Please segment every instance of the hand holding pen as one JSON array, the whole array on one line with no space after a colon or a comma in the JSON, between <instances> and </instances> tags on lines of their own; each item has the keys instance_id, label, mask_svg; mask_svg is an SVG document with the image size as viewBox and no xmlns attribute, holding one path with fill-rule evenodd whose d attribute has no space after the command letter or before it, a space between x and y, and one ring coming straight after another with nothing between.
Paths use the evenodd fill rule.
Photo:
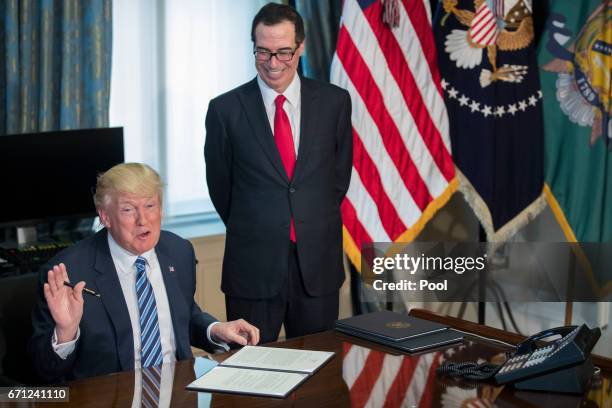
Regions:
<instances>
[{"instance_id":1,"label":"hand holding pen","mask_svg":"<svg viewBox=\"0 0 612 408\"><path fill-rule=\"evenodd\" d=\"M73 286L69 284L69 286L65 285L69 280L65 264L61 263L49 270L47 275L48 279L43 288L44 294L50 313L56 324L55 330L58 343L64 343L75 339L83 312L83 291L86 283L82 281Z\"/></svg>"},{"instance_id":2,"label":"hand holding pen","mask_svg":"<svg viewBox=\"0 0 612 408\"><path fill-rule=\"evenodd\" d=\"M84 287L82 291L93 296L100 298L100 294L91 289ZM74 289L75 287L76 286L67 281L63 281L65 282L63 284L66 286Z\"/></svg>"}]
</instances>

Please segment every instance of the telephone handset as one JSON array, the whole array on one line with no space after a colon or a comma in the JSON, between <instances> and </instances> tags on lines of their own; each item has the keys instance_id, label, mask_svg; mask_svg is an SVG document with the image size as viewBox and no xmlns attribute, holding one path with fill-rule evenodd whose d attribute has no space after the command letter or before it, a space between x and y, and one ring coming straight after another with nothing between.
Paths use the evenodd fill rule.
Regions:
<instances>
[{"instance_id":1,"label":"telephone handset","mask_svg":"<svg viewBox=\"0 0 612 408\"><path fill-rule=\"evenodd\" d=\"M579 326L562 326L559 327L548 329L532 335L526 339L522 342L516 345L516 350L515 354L524 354L528 352L533 351L537 348L537 341L541 340L557 335L564 337L569 334Z\"/></svg>"},{"instance_id":2,"label":"telephone handset","mask_svg":"<svg viewBox=\"0 0 612 408\"><path fill-rule=\"evenodd\" d=\"M579 326L566 326L543 331L530 337L518 345L516 351L497 371L494 377L498 385L513 382L515 387L521 389L541 390L567 392L583 392L584 387L593 374L593 366L589 355L601 334L600 328L590 329L584 324ZM560 339L538 347L536 341L555 335L561 335Z\"/></svg>"}]
</instances>

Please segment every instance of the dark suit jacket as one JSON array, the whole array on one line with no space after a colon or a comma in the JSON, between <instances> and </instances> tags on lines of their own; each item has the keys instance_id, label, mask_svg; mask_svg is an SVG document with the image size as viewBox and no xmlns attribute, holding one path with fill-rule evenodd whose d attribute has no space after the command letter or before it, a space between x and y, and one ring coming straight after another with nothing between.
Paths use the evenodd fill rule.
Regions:
<instances>
[{"instance_id":1,"label":"dark suit jacket","mask_svg":"<svg viewBox=\"0 0 612 408\"><path fill-rule=\"evenodd\" d=\"M130 318L117 273L110 252L107 239L107 231L105 229L58 254L40 272L39 299L32 316L33 334L29 347L36 371L45 381L53 382L134 369L134 344ZM176 344L176 357L180 360L192 357L190 344L211 351L212 345L207 341L206 332L208 325L217 320L200 310L193 298L196 284L194 250L189 242L169 232L161 231L160 239L155 249L162 272L171 314ZM97 298L84 293L84 309L80 327L80 336L75 349L64 361L52 350L51 341L55 324L48 309L42 286L47 279L47 272L50 267L61 262L65 263L71 283L85 281L87 287L101 294L101 298ZM171 265L175 271L170 271Z\"/></svg>"},{"instance_id":2,"label":"dark suit jacket","mask_svg":"<svg viewBox=\"0 0 612 408\"><path fill-rule=\"evenodd\" d=\"M312 296L331 294L339 289L344 279L342 264L342 228L340 205L348 188L352 165L351 101L348 92L331 84L301 78L301 123L299 147L293 180L289 181L276 146L256 79L210 101L206 118L206 134L205 153L207 182L212 201L227 228L225 254L223 264L222 289L227 295L252 299L263 299L272 297L279 293L282 281L288 268L290 218L294 216L299 263L306 290Z\"/></svg>"}]
</instances>

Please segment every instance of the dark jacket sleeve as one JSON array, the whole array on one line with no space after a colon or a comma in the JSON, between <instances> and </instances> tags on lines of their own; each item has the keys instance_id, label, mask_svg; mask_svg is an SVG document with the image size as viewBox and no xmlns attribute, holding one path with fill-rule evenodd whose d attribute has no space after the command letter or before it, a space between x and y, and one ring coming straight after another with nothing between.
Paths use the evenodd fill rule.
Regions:
<instances>
[{"instance_id":1,"label":"dark jacket sleeve","mask_svg":"<svg viewBox=\"0 0 612 408\"><path fill-rule=\"evenodd\" d=\"M191 299L190 332L190 344L195 347L205 350L212 353L217 347L208 341L206 333L209 325L218 320L209 314L202 311L195 301L196 275L196 264L193 246L189 244L191 259L190 264L193 265L192 282L193 291L190 295Z\"/></svg>"},{"instance_id":2,"label":"dark jacket sleeve","mask_svg":"<svg viewBox=\"0 0 612 408\"><path fill-rule=\"evenodd\" d=\"M215 351L218 347L209 342L206 333L208 326L218 320L206 312L202 312L198 305L194 301L192 307L192 314L190 323L191 329L190 331L191 335L190 342L192 346L205 350L211 353Z\"/></svg>"},{"instance_id":3,"label":"dark jacket sleeve","mask_svg":"<svg viewBox=\"0 0 612 408\"><path fill-rule=\"evenodd\" d=\"M344 91L345 95L342 110L338 122L336 148L336 171L336 190L339 204L341 204L349 186L351 176L353 159L353 152L352 131L351 116L352 108L350 96L348 92Z\"/></svg>"},{"instance_id":4,"label":"dark jacket sleeve","mask_svg":"<svg viewBox=\"0 0 612 408\"><path fill-rule=\"evenodd\" d=\"M210 196L214 206L224 223L226 224L229 217L231 197L231 189L232 176L231 171L232 155L231 144L224 124L216 108L214 99L209 104L205 122L206 134L204 152L206 167L206 178Z\"/></svg>"},{"instance_id":5,"label":"dark jacket sleeve","mask_svg":"<svg viewBox=\"0 0 612 408\"><path fill-rule=\"evenodd\" d=\"M52 339L55 323L48 308L46 300L44 296L43 286L47 279L47 273L51 265L44 265L39 272L39 279L37 291L37 301L32 313L33 334L28 345L29 352L36 372L44 382L53 383L63 381L71 371L76 359L79 342L75 343L75 349L65 360L59 357L52 348Z\"/></svg>"}]
</instances>

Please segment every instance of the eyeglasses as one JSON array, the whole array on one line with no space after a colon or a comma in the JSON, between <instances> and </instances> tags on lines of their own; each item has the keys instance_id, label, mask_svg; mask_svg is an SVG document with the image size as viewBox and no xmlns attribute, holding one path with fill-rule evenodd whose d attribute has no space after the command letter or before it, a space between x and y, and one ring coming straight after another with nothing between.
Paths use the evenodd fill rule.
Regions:
<instances>
[{"instance_id":1,"label":"eyeglasses","mask_svg":"<svg viewBox=\"0 0 612 408\"><path fill-rule=\"evenodd\" d=\"M256 48L253 52L257 61L264 62L269 62L274 55L279 61L284 62L291 61L294 55L299 47L299 43L295 48L291 49L281 49L274 53L268 50Z\"/></svg>"}]
</instances>

